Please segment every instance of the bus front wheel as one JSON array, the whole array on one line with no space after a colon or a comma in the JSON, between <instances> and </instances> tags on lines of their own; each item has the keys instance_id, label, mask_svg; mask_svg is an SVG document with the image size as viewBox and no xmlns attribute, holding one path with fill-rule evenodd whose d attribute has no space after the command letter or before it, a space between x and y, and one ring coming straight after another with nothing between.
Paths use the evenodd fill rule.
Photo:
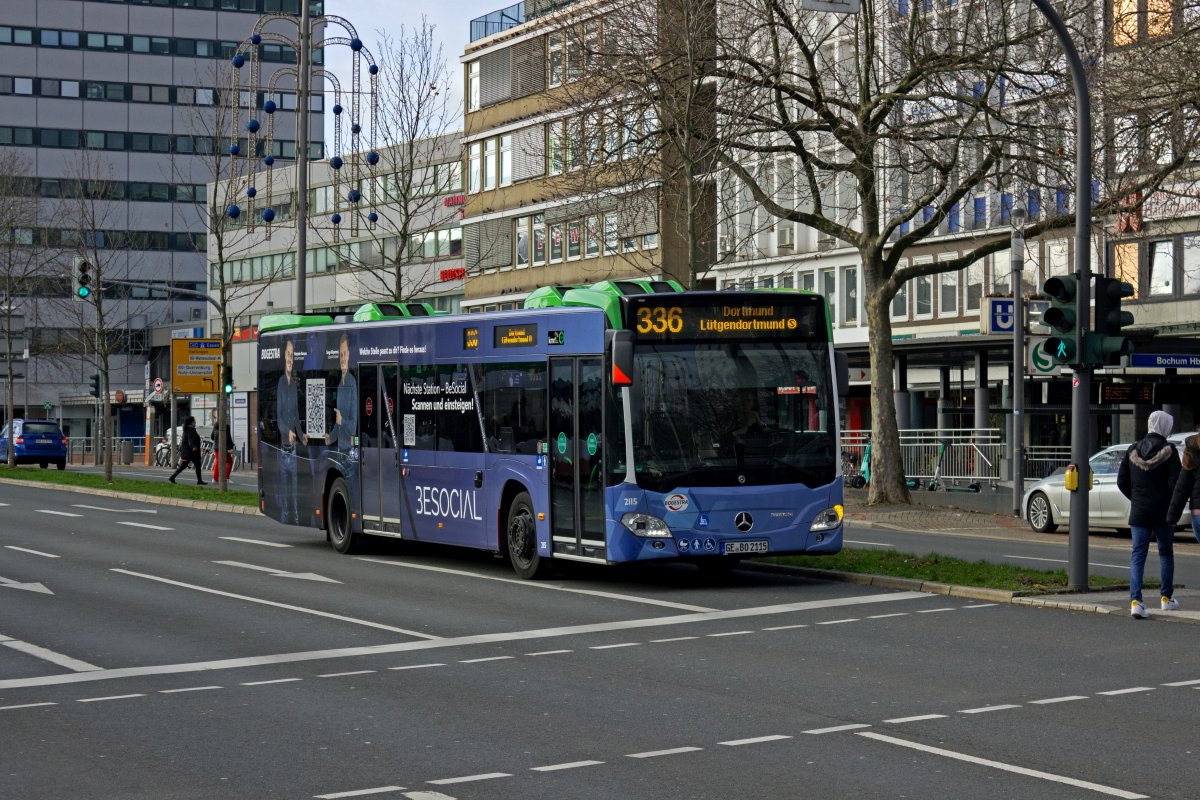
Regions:
<instances>
[{"instance_id":1,"label":"bus front wheel","mask_svg":"<svg viewBox=\"0 0 1200 800\"><path fill-rule=\"evenodd\" d=\"M358 544L358 537L353 533L348 490L345 480L339 477L331 483L327 496L325 509L327 532L330 543L335 550L343 554L352 552Z\"/></svg>"},{"instance_id":2,"label":"bus front wheel","mask_svg":"<svg viewBox=\"0 0 1200 800\"><path fill-rule=\"evenodd\" d=\"M524 579L533 579L544 575L547 569L546 560L541 558L537 549L537 540L532 503L529 494L521 491L513 500L509 508L505 539L509 559L515 572Z\"/></svg>"}]
</instances>

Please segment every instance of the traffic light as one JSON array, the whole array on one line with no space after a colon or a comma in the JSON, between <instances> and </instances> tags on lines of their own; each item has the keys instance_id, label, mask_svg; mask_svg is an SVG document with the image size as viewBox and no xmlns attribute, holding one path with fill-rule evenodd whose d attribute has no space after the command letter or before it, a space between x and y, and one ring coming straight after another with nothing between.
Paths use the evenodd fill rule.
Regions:
<instances>
[{"instance_id":1,"label":"traffic light","mask_svg":"<svg viewBox=\"0 0 1200 800\"><path fill-rule=\"evenodd\" d=\"M1097 276L1095 286L1095 332L1085 335L1085 362L1096 366L1119 365L1121 357L1132 353L1132 342L1124 334L1124 328L1134 323L1132 312L1122 310L1122 300L1135 294L1134 285L1116 278Z\"/></svg>"},{"instance_id":2,"label":"traffic light","mask_svg":"<svg viewBox=\"0 0 1200 800\"><path fill-rule=\"evenodd\" d=\"M1042 323L1051 328L1054 333L1047 341L1043 349L1057 364L1074 365L1079 364L1078 355L1079 316L1077 304L1077 277L1071 274L1048 278L1043 285L1043 293L1051 302L1051 307L1042 314Z\"/></svg>"},{"instance_id":3,"label":"traffic light","mask_svg":"<svg viewBox=\"0 0 1200 800\"><path fill-rule=\"evenodd\" d=\"M235 386L234 385L231 366L222 366L222 378L223 392L226 394L231 394L234 390Z\"/></svg>"},{"instance_id":4,"label":"traffic light","mask_svg":"<svg viewBox=\"0 0 1200 800\"><path fill-rule=\"evenodd\" d=\"M100 384L100 375L96 374L93 374L90 379L91 387L89 394L94 397L99 398L101 393Z\"/></svg>"},{"instance_id":5,"label":"traffic light","mask_svg":"<svg viewBox=\"0 0 1200 800\"><path fill-rule=\"evenodd\" d=\"M92 266L88 260L83 258L75 258L73 277L74 287L74 296L76 300L85 300L90 298L92 292L93 272Z\"/></svg>"}]
</instances>

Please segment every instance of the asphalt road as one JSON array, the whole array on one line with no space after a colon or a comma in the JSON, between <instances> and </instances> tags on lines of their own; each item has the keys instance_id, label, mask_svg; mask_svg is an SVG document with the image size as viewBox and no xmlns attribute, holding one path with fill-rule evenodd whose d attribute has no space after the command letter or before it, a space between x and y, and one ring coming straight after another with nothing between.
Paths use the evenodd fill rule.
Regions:
<instances>
[{"instance_id":1,"label":"asphalt road","mask_svg":"<svg viewBox=\"0 0 1200 800\"><path fill-rule=\"evenodd\" d=\"M550 582L522 582L491 556L387 543L354 558L333 554L317 532L284 527L265 519L135 503L64 492L0 484L0 798L296 798L405 797L415 800L534 798L970 797L974 798L1189 797L1200 778L1189 731L1200 709L1200 665L1192 625L999 605L907 592L887 592L745 569L714 583L685 566L630 570L571 569Z\"/></svg>"}]
</instances>

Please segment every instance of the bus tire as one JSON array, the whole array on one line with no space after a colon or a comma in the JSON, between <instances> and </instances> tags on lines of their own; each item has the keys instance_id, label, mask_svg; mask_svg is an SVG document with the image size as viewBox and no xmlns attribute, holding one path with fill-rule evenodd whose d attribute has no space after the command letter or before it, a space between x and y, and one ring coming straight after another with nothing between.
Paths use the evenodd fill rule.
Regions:
<instances>
[{"instance_id":1,"label":"bus tire","mask_svg":"<svg viewBox=\"0 0 1200 800\"><path fill-rule=\"evenodd\" d=\"M505 534L505 547L510 563L517 574L524 579L534 579L544 576L547 570L547 560L542 558L538 552L534 513L530 496L527 492L520 492L513 499L509 506Z\"/></svg>"},{"instance_id":2,"label":"bus tire","mask_svg":"<svg viewBox=\"0 0 1200 800\"><path fill-rule=\"evenodd\" d=\"M353 532L351 519L349 495L345 480L339 476L330 485L326 498L325 514L327 534L330 544L337 552L345 554L353 552L359 544L359 537Z\"/></svg>"}]
</instances>

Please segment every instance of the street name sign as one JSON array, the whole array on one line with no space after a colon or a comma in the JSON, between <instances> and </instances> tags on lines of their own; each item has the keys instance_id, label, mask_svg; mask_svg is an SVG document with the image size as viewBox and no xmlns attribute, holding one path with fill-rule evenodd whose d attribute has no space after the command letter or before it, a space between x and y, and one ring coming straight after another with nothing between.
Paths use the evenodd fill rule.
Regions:
<instances>
[{"instance_id":1,"label":"street name sign","mask_svg":"<svg viewBox=\"0 0 1200 800\"><path fill-rule=\"evenodd\" d=\"M1129 367L1169 368L1195 368L1200 369L1200 354L1168 354L1134 353L1129 356Z\"/></svg>"}]
</instances>

